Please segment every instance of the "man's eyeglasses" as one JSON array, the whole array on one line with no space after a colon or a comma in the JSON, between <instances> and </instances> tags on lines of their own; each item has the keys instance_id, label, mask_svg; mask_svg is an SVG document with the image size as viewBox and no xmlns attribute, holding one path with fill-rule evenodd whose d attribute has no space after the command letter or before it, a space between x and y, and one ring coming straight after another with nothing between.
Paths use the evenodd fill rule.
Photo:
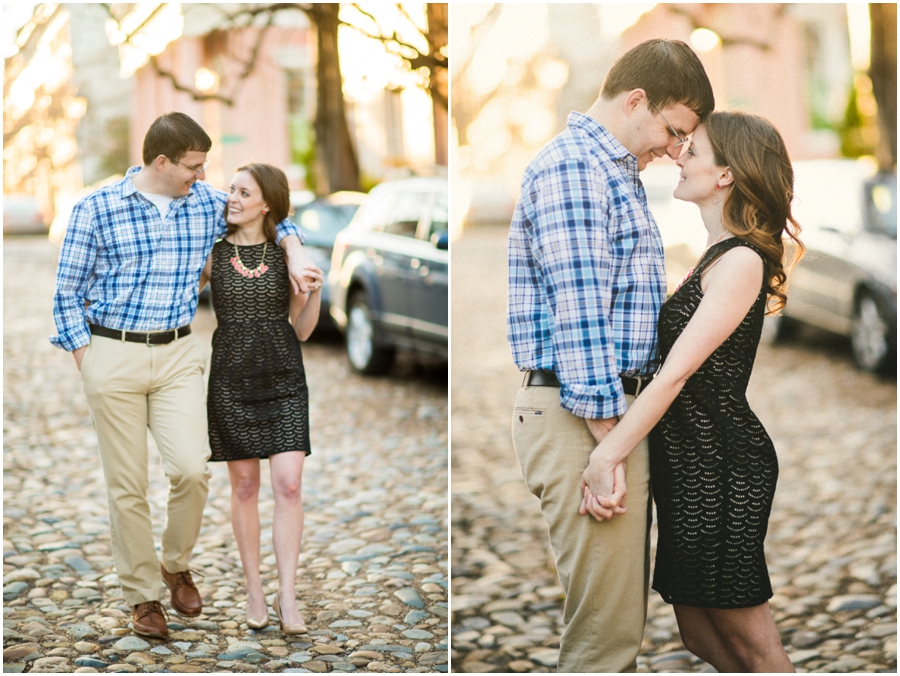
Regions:
<instances>
[{"instance_id":1,"label":"man's eyeglasses","mask_svg":"<svg viewBox=\"0 0 900 676\"><path fill-rule=\"evenodd\" d=\"M667 126L671 135L677 139L677 143L674 144L674 147L680 147L689 142L689 138L681 136L667 120L658 106L648 97L648 102L651 103L663 119Z\"/></svg>"},{"instance_id":2,"label":"man's eyeglasses","mask_svg":"<svg viewBox=\"0 0 900 676\"><path fill-rule=\"evenodd\" d=\"M210 164L210 161L207 161L199 167L187 165L182 162L170 159L174 164L177 164L189 169L197 175L204 172Z\"/></svg>"}]
</instances>

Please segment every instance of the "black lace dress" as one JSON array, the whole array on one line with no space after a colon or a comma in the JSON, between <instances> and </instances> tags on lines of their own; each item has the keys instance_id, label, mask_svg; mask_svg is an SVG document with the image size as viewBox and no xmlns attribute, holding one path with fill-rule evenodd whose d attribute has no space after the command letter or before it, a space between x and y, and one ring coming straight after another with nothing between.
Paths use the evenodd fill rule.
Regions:
<instances>
[{"instance_id":1,"label":"black lace dress","mask_svg":"<svg viewBox=\"0 0 900 676\"><path fill-rule=\"evenodd\" d=\"M740 325L688 380L682 391L650 435L650 464L653 495L657 508L659 533L653 587L670 604L724 609L756 606L773 596L764 554L764 541L778 474L777 455L768 434L747 403L746 392L762 329L766 297L764 288ZM703 296L700 281L702 271L715 257L736 246L753 246L734 237L712 246L701 258L690 277L663 305L658 324L661 355L664 360L695 312Z\"/></svg>"},{"instance_id":2,"label":"black lace dress","mask_svg":"<svg viewBox=\"0 0 900 676\"><path fill-rule=\"evenodd\" d=\"M214 336L207 401L211 462L267 457L281 452L304 451L309 455L308 393L299 340L289 321L289 283L286 262L282 250L271 241L266 247L265 262L269 269L257 277L244 277L233 268L234 245L220 239L212 250L211 292L218 323ZM238 246L240 258L247 268L254 269L261 263L264 245Z\"/></svg>"}]
</instances>

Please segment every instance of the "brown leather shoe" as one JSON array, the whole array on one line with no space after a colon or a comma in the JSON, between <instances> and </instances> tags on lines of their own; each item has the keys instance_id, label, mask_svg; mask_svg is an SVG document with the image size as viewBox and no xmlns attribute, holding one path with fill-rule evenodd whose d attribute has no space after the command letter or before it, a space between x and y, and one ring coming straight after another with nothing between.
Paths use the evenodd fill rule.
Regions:
<instances>
[{"instance_id":1,"label":"brown leather shoe","mask_svg":"<svg viewBox=\"0 0 900 676\"><path fill-rule=\"evenodd\" d=\"M163 639L167 637L168 631L166 614L159 601L149 601L137 604L133 608L133 630L137 635Z\"/></svg>"},{"instance_id":2,"label":"brown leather shoe","mask_svg":"<svg viewBox=\"0 0 900 676\"><path fill-rule=\"evenodd\" d=\"M172 574L168 573L162 564L160 564L163 580L171 592L171 606L181 615L191 617L199 615L202 611L202 602L199 592L192 579L190 570Z\"/></svg>"}]
</instances>

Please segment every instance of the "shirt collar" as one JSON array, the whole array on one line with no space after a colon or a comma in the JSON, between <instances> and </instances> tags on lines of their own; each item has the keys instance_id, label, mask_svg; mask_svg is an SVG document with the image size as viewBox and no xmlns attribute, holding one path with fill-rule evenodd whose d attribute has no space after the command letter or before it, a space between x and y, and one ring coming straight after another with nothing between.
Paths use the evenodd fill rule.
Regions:
<instances>
[{"instance_id":1,"label":"shirt collar","mask_svg":"<svg viewBox=\"0 0 900 676\"><path fill-rule=\"evenodd\" d=\"M637 163L637 158L625 148L618 139L595 119L583 113L574 111L569 114L567 122L567 128L573 129L585 135L598 146L602 149L609 158L617 162L623 161L627 166L633 164L636 171Z\"/></svg>"},{"instance_id":2,"label":"shirt collar","mask_svg":"<svg viewBox=\"0 0 900 676\"><path fill-rule=\"evenodd\" d=\"M142 168L139 164L128 169L125 176L121 182L121 193L124 198L140 192L133 183L133 176L142 170ZM173 198L173 203L179 200L185 200L194 194L193 186L187 196L182 196Z\"/></svg>"},{"instance_id":3,"label":"shirt collar","mask_svg":"<svg viewBox=\"0 0 900 676\"><path fill-rule=\"evenodd\" d=\"M134 174L138 173L142 168L139 166L133 166L128 169L121 183L121 191L123 197L127 197L139 192L134 184L132 180Z\"/></svg>"},{"instance_id":4,"label":"shirt collar","mask_svg":"<svg viewBox=\"0 0 900 676\"><path fill-rule=\"evenodd\" d=\"M637 158L605 127L592 117L572 110L566 123L567 127L587 136L592 141L614 162L620 165L634 184L640 180L640 172L637 165Z\"/></svg>"}]
</instances>

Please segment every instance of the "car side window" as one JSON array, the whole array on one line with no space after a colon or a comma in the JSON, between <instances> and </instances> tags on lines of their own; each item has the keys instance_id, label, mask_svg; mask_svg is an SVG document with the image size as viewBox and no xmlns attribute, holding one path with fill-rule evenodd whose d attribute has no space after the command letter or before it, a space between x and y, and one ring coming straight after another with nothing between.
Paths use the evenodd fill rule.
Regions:
<instances>
[{"instance_id":1,"label":"car side window","mask_svg":"<svg viewBox=\"0 0 900 676\"><path fill-rule=\"evenodd\" d=\"M427 193L415 192L417 193L401 193L397 198L389 221L385 227L383 232L408 237L415 237L417 228L422 215L423 206L427 201Z\"/></svg>"},{"instance_id":2,"label":"car side window","mask_svg":"<svg viewBox=\"0 0 900 676\"><path fill-rule=\"evenodd\" d=\"M866 187L866 200L870 226L873 231L896 238L897 232L897 185L895 180L883 180L870 182Z\"/></svg>"},{"instance_id":3,"label":"car side window","mask_svg":"<svg viewBox=\"0 0 900 676\"><path fill-rule=\"evenodd\" d=\"M431 241L433 236L448 230L448 204L447 195L444 191L436 194L430 212L430 222L426 238L427 240Z\"/></svg>"},{"instance_id":4,"label":"car side window","mask_svg":"<svg viewBox=\"0 0 900 676\"><path fill-rule=\"evenodd\" d=\"M389 222L391 213L392 201L389 195L383 194L373 194L363 203L354 219L355 226L363 230L376 232L384 230Z\"/></svg>"}]
</instances>

